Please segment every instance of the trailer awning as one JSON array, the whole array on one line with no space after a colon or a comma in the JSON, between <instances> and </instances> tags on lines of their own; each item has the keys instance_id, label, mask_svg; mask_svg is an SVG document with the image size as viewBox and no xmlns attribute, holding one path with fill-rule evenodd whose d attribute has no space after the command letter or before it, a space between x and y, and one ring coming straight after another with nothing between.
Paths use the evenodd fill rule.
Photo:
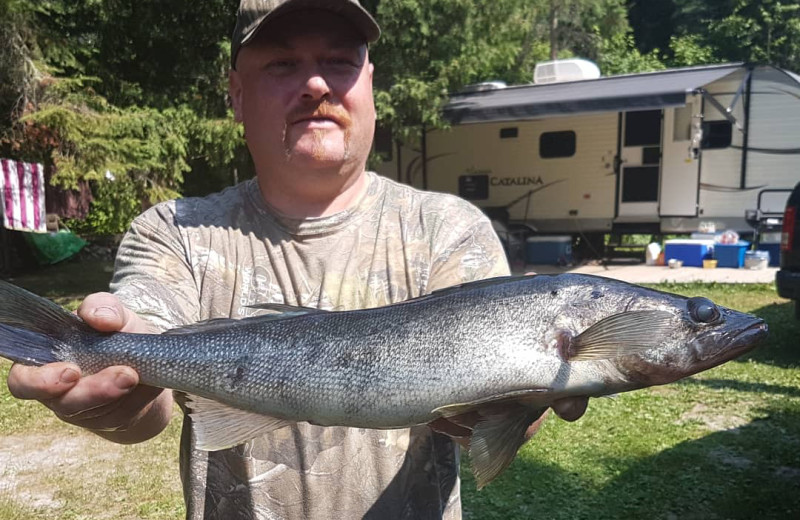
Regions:
<instances>
[{"instance_id":1,"label":"trailer awning","mask_svg":"<svg viewBox=\"0 0 800 520\"><path fill-rule=\"evenodd\" d=\"M591 80L539 85L528 85L461 95L453 95L444 109L444 117L454 124L500 121L515 121L550 116L605 111L645 110L685 105L686 95L710 83L742 69L743 63L722 65L688 68L650 73L613 76Z\"/></svg>"}]
</instances>

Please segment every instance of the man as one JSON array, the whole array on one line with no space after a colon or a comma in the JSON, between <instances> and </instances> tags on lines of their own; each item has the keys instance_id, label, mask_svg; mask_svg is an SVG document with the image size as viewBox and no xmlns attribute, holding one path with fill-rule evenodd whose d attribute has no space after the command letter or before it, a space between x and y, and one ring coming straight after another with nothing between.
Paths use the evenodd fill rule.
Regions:
<instances>
[{"instance_id":1,"label":"man","mask_svg":"<svg viewBox=\"0 0 800 520\"><path fill-rule=\"evenodd\" d=\"M243 0L233 38L230 92L236 119L242 123L258 177L203 199L185 199L158 205L136 219L119 250L112 288L114 294L89 295L77 312L98 330L156 332L205 319L252 316L254 303L283 303L334 310L373 307L398 302L455 284L509 273L503 251L487 220L477 209L455 197L420 192L364 171L374 132L375 115L367 43L378 39L379 27L355 0ZM303 423L279 430L232 449L207 454L194 449L190 420L185 419L182 439L181 469L189 518L332 518L460 518L458 451L452 441L426 427L388 431L318 427ZM120 443L140 442L158 434L168 423L173 403L171 392L139 385L137 374L128 367L114 367L83 377L74 365L56 363L40 368L14 366L8 384L15 396L42 401L63 419ZM584 402L564 402L558 413L576 419L583 411ZM439 428L459 435L459 427L439 423Z\"/></svg>"}]
</instances>

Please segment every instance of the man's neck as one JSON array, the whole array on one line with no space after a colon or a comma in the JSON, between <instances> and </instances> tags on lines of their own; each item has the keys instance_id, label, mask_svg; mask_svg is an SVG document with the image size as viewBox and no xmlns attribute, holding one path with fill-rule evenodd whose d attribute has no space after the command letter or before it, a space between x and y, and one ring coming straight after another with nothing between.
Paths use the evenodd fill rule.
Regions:
<instances>
[{"instance_id":1,"label":"man's neck","mask_svg":"<svg viewBox=\"0 0 800 520\"><path fill-rule=\"evenodd\" d=\"M297 179L286 182L287 176L258 175L259 190L265 202L283 216L296 219L301 219L328 216L354 207L359 203L366 191L369 179L363 168L360 173L343 177L321 177L318 182L297 182Z\"/></svg>"}]
</instances>

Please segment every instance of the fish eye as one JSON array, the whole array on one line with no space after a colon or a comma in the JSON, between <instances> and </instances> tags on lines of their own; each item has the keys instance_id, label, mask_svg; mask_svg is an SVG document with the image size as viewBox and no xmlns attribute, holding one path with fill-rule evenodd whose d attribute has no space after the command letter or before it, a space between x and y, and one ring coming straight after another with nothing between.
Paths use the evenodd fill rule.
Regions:
<instances>
[{"instance_id":1,"label":"fish eye","mask_svg":"<svg viewBox=\"0 0 800 520\"><path fill-rule=\"evenodd\" d=\"M704 323L712 323L718 320L721 315L717 306L712 302L706 298L700 297L690 298L688 302L688 307L691 318L696 321Z\"/></svg>"}]
</instances>

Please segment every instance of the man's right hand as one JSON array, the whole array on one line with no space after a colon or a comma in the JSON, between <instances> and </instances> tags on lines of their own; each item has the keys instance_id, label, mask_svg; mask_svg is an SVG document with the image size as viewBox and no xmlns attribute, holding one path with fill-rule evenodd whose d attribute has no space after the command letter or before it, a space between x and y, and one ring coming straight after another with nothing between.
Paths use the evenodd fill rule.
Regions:
<instances>
[{"instance_id":1,"label":"man's right hand","mask_svg":"<svg viewBox=\"0 0 800 520\"><path fill-rule=\"evenodd\" d=\"M8 386L12 395L18 398L37 400L49 408L63 421L88 429L109 440L126 444L144 441L160 433L168 425L172 411L172 392L139 384L139 376L133 368L122 366L109 367L94 374L83 376L76 364L59 362L37 367L16 364L12 366L8 378ZM107 293L95 293L87 297L76 312L88 324L99 331L144 333L153 332L148 324L133 312L125 308L115 296Z\"/></svg>"}]
</instances>

